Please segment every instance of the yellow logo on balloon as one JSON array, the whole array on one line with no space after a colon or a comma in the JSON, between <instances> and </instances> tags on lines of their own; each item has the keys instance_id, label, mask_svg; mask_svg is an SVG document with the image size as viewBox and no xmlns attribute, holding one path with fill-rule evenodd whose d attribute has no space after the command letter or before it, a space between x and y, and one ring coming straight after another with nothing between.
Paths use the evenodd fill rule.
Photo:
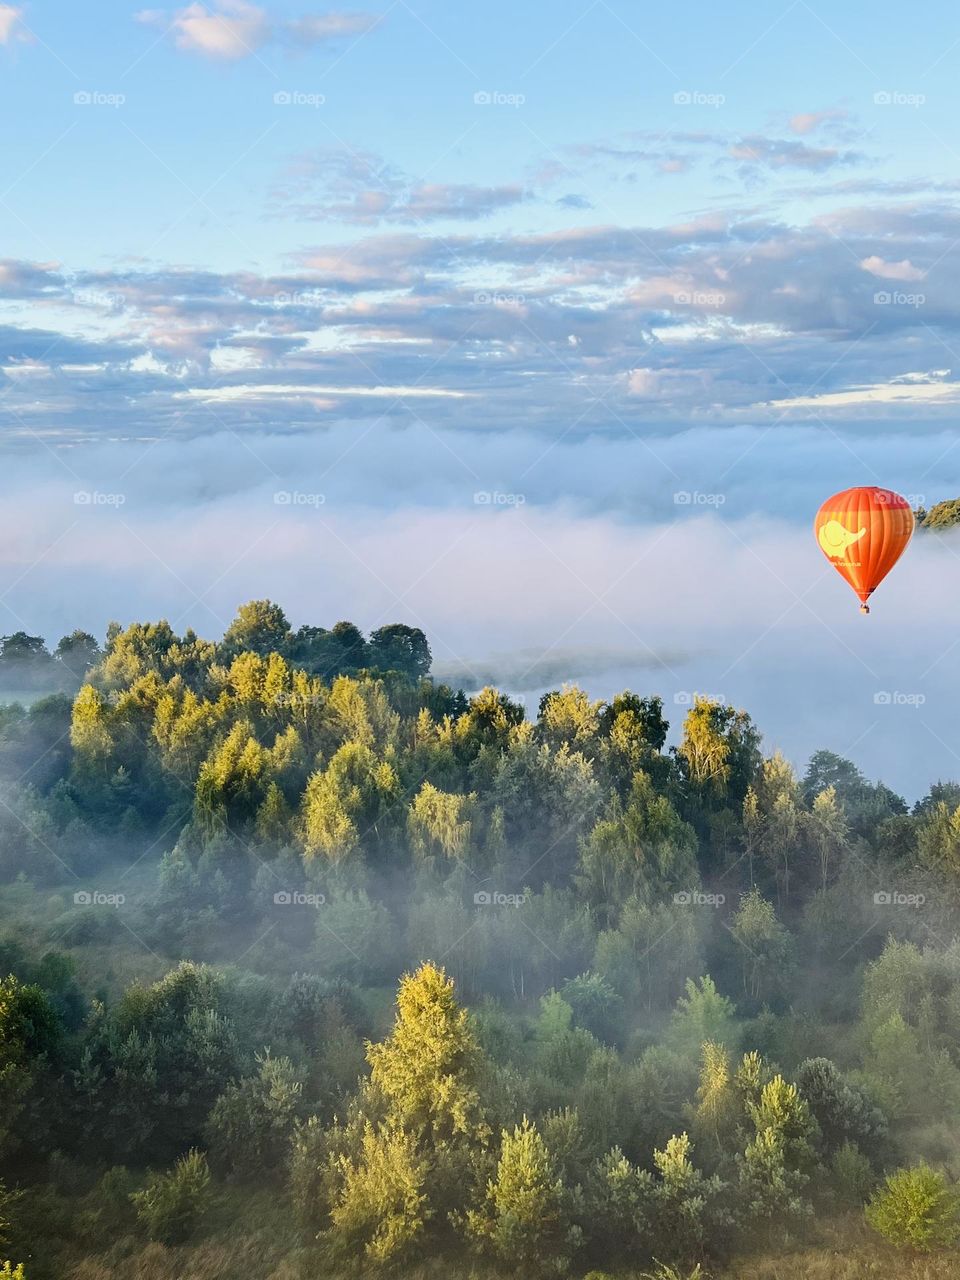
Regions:
<instances>
[{"instance_id":1,"label":"yellow logo on balloon","mask_svg":"<svg viewBox=\"0 0 960 1280\"><path fill-rule=\"evenodd\" d=\"M821 548L828 557L834 559L839 559L845 554L849 547L859 541L867 532L866 527L861 528L857 533L850 532L841 522L835 520L829 520L818 530L818 538Z\"/></svg>"}]
</instances>

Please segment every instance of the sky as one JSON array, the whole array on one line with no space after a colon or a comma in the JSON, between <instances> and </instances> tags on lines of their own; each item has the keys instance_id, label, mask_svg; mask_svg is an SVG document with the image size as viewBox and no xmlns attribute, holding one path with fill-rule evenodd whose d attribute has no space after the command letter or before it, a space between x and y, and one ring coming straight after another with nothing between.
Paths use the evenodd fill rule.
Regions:
<instances>
[{"instance_id":1,"label":"sky","mask_svg":"<svg viewBox=\"0 0 960 1280\"><path fill-rule=\"evenodd\" d=\"M809 533L819 502L851 484L883 484L924 505L959 495L960 145L956 140L960 14L936 0L918 16L902 6L836 3L640 6L588 0L461 6L418 0L340 8L220 0L152 9L112 0L0 5L0 97L7 121L0 203L0 628L47 634L159 616L215 636L242 600L268 594L298 623L407 621L428 631L439 673L473 688L493 678L527 700L569 678L603 698L625 686L663 695L675 729L696 690L742 705L798 766L820 745L845 753L913 798L937 777L960 777L956 738L960 539L919 535L864 619Z\"/></svg>"}]
</instances>

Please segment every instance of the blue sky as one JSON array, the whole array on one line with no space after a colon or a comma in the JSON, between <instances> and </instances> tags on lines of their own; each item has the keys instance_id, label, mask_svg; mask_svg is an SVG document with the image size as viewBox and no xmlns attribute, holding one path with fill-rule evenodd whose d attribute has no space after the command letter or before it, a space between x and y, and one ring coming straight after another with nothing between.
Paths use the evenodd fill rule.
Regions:
<instances>
[{"instance_id":1,"label":"blue sky","mask_svg":"<svg viewBox=\"0 0 960 1280\"><path fill-rule=\"evenodd\" d=\"M622 683L676 693L711 689L747 706L796 759L815 747L825 715L839 724L832 744L918 789L928 774L960 771L960 759L946 757L960 593L950 590L960 546L919 542L883 591L889 609L869 635L808 534L813 512L827 494L855 483L885 484L926 503L960 494L957 412L960 399L960 144L955 141L960 20L953 7L838 4L631 6L600 1L459 6L425 0L336 8L239 0L149 7L104 0L96 4L0 4L0 93L7 123L0 197L0 609L0 628L50 631L163 614L215 634L240 600L259 593L281 598L295 621L414 621L431 633L440 668L456 673L500 668L524 692L569 675L606 694ZM876 691L924 692L928 703L873 703ZM902 719L890 735L871 728L878 704Z\"/></svg>"}]
</instances>

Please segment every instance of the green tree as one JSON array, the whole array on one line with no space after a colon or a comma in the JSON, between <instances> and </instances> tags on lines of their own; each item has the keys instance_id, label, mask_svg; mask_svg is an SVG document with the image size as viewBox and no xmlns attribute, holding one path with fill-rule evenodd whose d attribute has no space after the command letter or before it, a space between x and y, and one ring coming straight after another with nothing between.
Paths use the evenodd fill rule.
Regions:
<instances>
[{"instance_id":1,"label":"green tree","mask_svg":"<svg viewBox=\"0 0 960 1280\"><path fill-rule=\"evenodd\" d=\"M796 1087L777 1075L762 1087L757 1102L748 1100L747 1108L754 1125L754 1136L745 1149L740 1166L739 1191L745 1213L752 1224L763 1236L786 1235L810 1215L812 1208L803 1193L808 1181L812 1158L812 1141L817 1131L808 1108Z\"/></svg>"},{"instance_id":2,"label":"green tree","mask_svg":"<svg viewBox=\"0 0 960 1280\"><path fill-rule=\"evenodd\" d=\"M47 1065L57 1055L62 1032L60 1021L47 994L36 985L24 984L14 975L0 980L0 1157L17 1147L26 1135L20 1130L41 1100L35 1095ZM33 1143L36 1143L40 1117L33 1115Z\"/></svg>"},{"instance_id":3,"label":"green tree","mask_svg":"<svg viewBox=\"0 0 960 1280\"><path fill-rule=\"evenodd\" d=\"M818 794L814 799L808 823L811 838L818 857L821 876L821 888L826 889L829 880L839 864L847 845L847 821L835 789L832 785Z\"/></svg>"},{"instance_id":4,"label":"green tree","mask_svg":"<svg viewBox=\"0 0 960 1280\"><path fill-rule=\"evenodd\" d=\"M394 1126L375 1127L368 1122L364 1127L360 1154L356 1158L343 1154L334 1158L342 1188L331 1211L331 1226L323 1237L336 1258L354 1261L359 1251L373 1264L395 1263L410 1252L423 1234L431 1215L424 1188L428 1162L421 1153L414 1135Z\"/></svg>"},{"instance_id":5,"label":"green tree","mask_svg":"<svg viewBox=\"0 0 960 1280\"><path fill-rule=\"evenodd\" d=\"M706 975L696 983L688 978L686 985L686 994L678 999L667 1034L667 1042L675 1051L694 1062L700 1058L702 1046L707 1042L734 1047L737 1039L735 1024L735 1006L730 1000L720 994L710 976Z\"/></svg>"},{"instance_id":6,"label":"green tree","mask_svg":"<svg viewBox=\"0 0 960 1280\"><path fill-rule=\"evenodd\" d=\"M408 828L412 852L417 861L432 865L443 864L451 860L465 860L470 852L473 823L472 815L477 801L476 793L466 795L443 792L426 781L411 804L408 817Z\"/></svg>"},{"instance_id":7,"label":"green tree","mask_svg":"<svg viewBox=\"0 0 960 1280\"><path fill-rule=\"evenodd\" d=\"M454 997L454 985L442 969L428 962L400 980L395 1026L384 1042L367 1046L372 1080L387 1099L391 1120L434 1147L457 1137L482 1138L484 1131L475 1081L479 1062L479 1048L466 1010L459 1008Z\"/></svg>"},{"instance_id":8,"label":"green tree","mask_svg":"<svg viewBox=\"0 0 960 1280\"><path fill-rule=\"evenodd\" d=\"M682 741L677 750L677 756L686 779L701 802L709 808L725 802L735 807L742 805L748 787L755 777L760 765L759 735L747 713L698 695L685 719Z\"/></svg>"},{"instance_id":9,"label":"green tree","mask_svg":"<svg viewBox=\"0 0 960 1280\"><path fill-rule=\"evenodd\" d=\"M485 1207L467 1212L468 1235L501 1263L519 1275L560 1274L567 1270L572 1253L579 1243L580 1233L567 1217L563 1184L557 1175L551 1155L535 1125L525 1117L512 1131L503 1130L496 1176L488 1183Z\"/></svg>"},{"instance_id":10,"label":"green tree","mask_svg":"<svg viewBox=\"0 0 960 1280\"><path fill-rule=\"evenodd\" d=\"M755 1005L770 1000L785 987L792 963L792 941L789 933L779 922L772 904L763 897L754 887L744 898L734 916L729 933L736 944L736 957L741 971L744 996Z\"/></svg>"},{"instance_id":11,"label":"green tree","mask_svg":"<svg viewBox=\"0 0 960 1280\"><path fill-rule=\"evenodd\" d=\"M139 1218L146 1228L151 1239L167 1244L179 1244L193 1236L210 1206L212 1198L209 1169L205 1155L198 1150L191 1150L177 1161L172 1170L153 1177L145 1188L131 1197Z\"/></svg>"},{"instance_id":12,"label":"green tree","mask_svg":"<svg viewBox=\"0 0 960 1280\"><path fill-rule=\"evenodd\" d=\"M272 652L283 653L291 634L290 625L281 607L268 600L253 600L239 607L236 617L225 632L221 646L225 654L231 657L246 651L265 656Z\"/></svg>"},{"instance_id":13,"label":"green tree","mask_svg":"<svg viewBox=\"0 0 960 1280\"><path fill-rule=\"evenodd\" d=\"M81 680L91 668L99 662L102 656L99 645L95 637L81 630L75 630L69 635L62 637L57 645L54 656L76 679Z\"/></svg>"},{"instance_id":14,"label":"green tree","mask_svg":"<svg viewBox=\"0 0 960 1280\"><path fill-rule=\"evenodd\" d=\"M888 1176L872 1197L864 1213L870 1225L894 1245L912 1247L922 1252L949 1247L960 1238L960 1194L942 1173L921 1162L915 1166L898 1170Z\"/></svg>"},{"instance_id":15,"label":"green tree","mask_svg":"<svg viewBox=\"0 0 960 1280\"><path fill-rule=\"evenodd\" d=\"M206 1125L206 1132L211 1158L227 1175L239 1179L262 1179L280 1166L286 1153L296 1121L302 1109L302 1079L288 1057L272 1058L268 1052L257 1058L258 1074L228 1085L215 1104Z\"/></svg>"},{"instance_id":16,"label":"green tree","mask_svg":"<svg viewBox=\"0 0 960 1280\"><path fill-rule=\"evenodd\" d=\"M432 662L432 656L428 642L422 630L402 624L389 624L371 632L368 645L368 657L371 665L383 671L395 670L413 680L428 676Z\"/></svg>"}]
</instances>

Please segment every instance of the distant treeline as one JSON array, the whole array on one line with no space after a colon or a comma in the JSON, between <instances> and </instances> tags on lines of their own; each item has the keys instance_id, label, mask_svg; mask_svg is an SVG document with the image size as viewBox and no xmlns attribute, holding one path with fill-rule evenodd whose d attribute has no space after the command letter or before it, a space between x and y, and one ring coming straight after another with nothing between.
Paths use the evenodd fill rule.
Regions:
<instances>
[{"instance_id":1,"label":"distant treeline","mask_svg":"<svg viewBox=\"0 0 960 1280\"><path fill-rule=\"evenodd\" d=\"M295 663L297 667L327 679L368 669L381 674L395 672L412 679L428 674L432 662L429 646L422 630L396 623L380 627L366 639L353 623L341 620L330 629L305 625L294 631L280 608L265 601L254 601L243 607L218 648L219 655L226 659L244 650L262 653L276 652ZM20 631L0 638L0 693L75 690L104 654L96 637L80 629L61 638L51 654L43 637ZM123 630L119 623L108 624L106 649ZM188 630L183 641L190 645L197 637Z\"/></svg>"},{"instance_id":2,"label":"distant treeline","mask_svg":"<svg viewBox=\"0 0 960 1280\"><path fill-rule=\"evenodd\" d=\"M919 528L924 529L943 530L960 524L960 498L941 501L928 509L922 506L918 507L914 512Z\"/></svg>"}]
</instances>

